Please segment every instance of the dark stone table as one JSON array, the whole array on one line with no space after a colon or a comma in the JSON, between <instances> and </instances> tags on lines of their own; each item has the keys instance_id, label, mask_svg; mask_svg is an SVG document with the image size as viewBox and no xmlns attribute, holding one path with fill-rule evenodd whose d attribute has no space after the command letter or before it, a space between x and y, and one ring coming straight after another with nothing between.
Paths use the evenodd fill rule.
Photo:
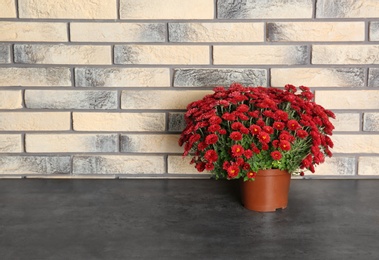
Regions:
<instances>
[{"instance_id":1,"label":"dark stone table","mask_svg":"<svg viewBox=\"0 0 379 260\"><path fill-rule=\"evenodd\" d=\"M246 210L241 206L238 196L238 181L192 180L68 180L24 179L14 180L0 179L0 259L65 259L250 259L379 259L379 180L292 180L288 208L274 213L259 213Z\"/></svg>"}]
</instances>

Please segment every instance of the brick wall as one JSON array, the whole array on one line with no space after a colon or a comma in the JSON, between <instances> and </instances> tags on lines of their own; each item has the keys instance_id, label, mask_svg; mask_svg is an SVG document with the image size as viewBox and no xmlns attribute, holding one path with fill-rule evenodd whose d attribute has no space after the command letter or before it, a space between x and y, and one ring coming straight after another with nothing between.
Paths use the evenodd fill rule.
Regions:
<instances>
[{"instance_id":1,"label":"brick wall","mask_svg":"<svg viewBox=\"0 0 379 260\"><path fill-rule=\"evenodd\" d=\"M46 0L0 0L0 175L64 177L89 176L123 177L138 173L148 177L191 176L197 172L180 155L182 150L177 144L178 136L183 127L183 110L189 102L200 98L216 85L227 85L233 82L256 85L280 87L288 83L311 86L315 93L317 102L337 113L334 156L317 169L315 176L334 175L341 178L355 176L379 176L379 0L279 0L263 1L241 0Z\"/></svg>"}]
</instances>

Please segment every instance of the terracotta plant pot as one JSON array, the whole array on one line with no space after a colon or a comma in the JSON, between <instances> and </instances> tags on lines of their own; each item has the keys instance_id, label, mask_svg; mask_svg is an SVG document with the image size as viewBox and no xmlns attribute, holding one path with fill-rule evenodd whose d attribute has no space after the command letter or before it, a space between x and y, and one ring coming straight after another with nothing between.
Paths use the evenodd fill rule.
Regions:
<instances>
[{"instance_id":1,"label":"terracotta plant pot","mask_svg":"<svg viewBox=\"0 0 379 260\"><path fill-rule=\"evenodd\" d=\"M266 170L259 170L256 176L255 181L245 181L241 180L241 197L242 203L246 209L262 212L272 212L278 209L286 209L288 202L288 196L290 184L291 175L286 171L275 169L270 169Z\"/></svg>"}]
</instances>

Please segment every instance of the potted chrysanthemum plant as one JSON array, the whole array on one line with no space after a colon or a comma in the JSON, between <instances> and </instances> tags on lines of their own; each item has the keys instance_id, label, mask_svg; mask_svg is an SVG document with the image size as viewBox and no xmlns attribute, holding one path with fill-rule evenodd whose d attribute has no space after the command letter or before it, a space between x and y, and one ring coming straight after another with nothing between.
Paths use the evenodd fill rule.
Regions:
<instances>
[{"instance_id":1,"label":"potted chrysanthemum plant","mask_svg":"<svg viewBox=\"0 0 379 260\"><path fill-rule=\"evenodd\" d=\"M315 172L315 166L324 162L326 156L331 157L333 144L331 137L334 127L329 118L335 118L334 113L313 102L313 94L308 87L300 86L300 92L294 85L286 85L283 89L271 87L247 87L234 83L229 88L219 87L214 88L214 93L207 95L200 100L190 103L185 114L186 127L183 131L179 140L179 145L184 145L184 156L192 155L191 163L201 172L205 170L210 171L216 179L243 179L242 195L253 195L253 200L259 200L250 202L246 197L242 199L245 207L259 211L269 211L287 207L290 178L293 173L303 175L305 170ZM268 182L274 188L273 192L267 189ZM271 204L267 205L273 197L277 197ZM275 179L284 185L274 183Z\"/></svg>"}]
</instances>

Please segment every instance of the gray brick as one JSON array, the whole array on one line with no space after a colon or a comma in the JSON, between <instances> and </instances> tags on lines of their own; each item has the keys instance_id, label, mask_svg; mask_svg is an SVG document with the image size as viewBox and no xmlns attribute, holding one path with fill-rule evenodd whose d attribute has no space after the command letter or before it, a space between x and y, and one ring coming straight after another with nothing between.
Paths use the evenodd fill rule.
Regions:
<instances>
[{"instance_id":1,"label":"gray brick","mask_svg":"<svg viewBox=\"0 0 379 260\"><path fill-rule=\"evenodd\" d=\"M26 90L25 95L25 103L27 108L38 108L61 109L117 109L117 91L106 91L98 90L100 91L88 90Z\"/></svg>"},{"instance_id":2,"label":"gray brick","mask_svg":"<svg viewBox=\"0 0 379 260\"><path fill-rule=\"evenodd\" d=\"M0 44L0 63L10 63L11 61L10 57L11 57L10 45L6 44Z\"/></svg>"},{"instance_id":3,"label":"gray brick","mask_svg":"<svg viewBox=\"0 0 379 260\"><path fill-rule=\"evenodd\" d=\"M316 18L360 18L379 17L379 6L377 0L340 0L336 1L326 0L317 0Z\"/></svg>"},{"instance_id":4,"label":"gray brick","mask_svg":"<svg viewBox=\"0 0 379 260\"><path fill-rule=\"evenodd\" d=\"M142 135L136 134L130 134L126 135L121 135L121 152L144 153L182 153L183 149L178 145L179 135L165 134L154 134L148 135L140 134Z\"/></svg>"},{"instance_id":5,"label":"gray brick","mask_svg":"<svg viewBox=\"0 0 379 260\"><path fill-rule=\"evenodd\" d=\"M364 113L363 122L363 130L366 131L379 131L379 113Z\"/></svg>"},{"instance_id":6,"label":"gray brick","mask_svg":"<svg viewBox=\"0 0 379 260\"><path fill-rule=\"evenodd\" d=\"M258 86L267 86L266 74L266 70L262 69L174 69L174 86L179 87L212 87L220 85L227 86L234 82L238 82L245 85Z\"/></svg>"},{"instance_id":7,"label":"gray brick","mask_svg":"<svg viewBox=\"0 0 379 260\"><path fill-rule=\"evenodd\" d=\"M164 160L163 156L155 156L113 155L105 155L101 156L74 156L73 163L73 175L88 174L159 174L164 173Z\"/></svg>"},{"instance_id":8,"label":"gray brick","mask_svg":"<svg viewBox=\"0 0 379 260\"><path fill-rule=\"evenodd\" d=\"M45 156L0 156L0 174L69 174L70 172L71 165L69 156L51 156L53 157Z\"/></svg>"},{"instance_id":9,"label":"gray brick","mask_svg":"<svg viewBox=\"0 0 379 260\"><path fill-rule=\"evenodd\" d=\"M379 87L379 68L370 68L369 71L369 81L368 83L369 87Z\"/></svg>"},{"instance_id":10,"label":"gray brick","mask_svg":"<svg viewBox=\"0 0 379 260\"><path fill-rule=\"evenodd\" d=\"M217 10L218 18L225 19L254 19L285 18L312 18L312 0L285 0L287 1L279 0L264 1L248 0L217 0Z\"/></svg>"},{"instance_id":11,"label":"gray brick","mask_svg":"<svg viewBox=\"0 0 379 260\"><path fill-rule=\"evenodd\" d=\"M147 86L165 87L169 86L170 82L169 70L164 68L111 68L75 68L75 82L76 86L81 87L134 87Z\"/></svg>"},{"instance_id":12,"label":"gray brick","mask_svg":"<svg viewBox=\"0 0 379 260\"><path fill-rule=\"evenodd\" d=\"M184 119L184 113L169 113L168 121L169 127L168 125L168 130L173 132L177 131L181 131L185 128L186 124L186 123Z\"/></svg>"},{"instance_id":13,"label":"gray brick","mask_svg":"<svg viewBox=\"0 0 379 260\"><path fill-rule=\"evenodd\" d=\"M370 41L379 41L379 22L370 22L370 37L369 35Z\"/></svg>"}]
</instances>

